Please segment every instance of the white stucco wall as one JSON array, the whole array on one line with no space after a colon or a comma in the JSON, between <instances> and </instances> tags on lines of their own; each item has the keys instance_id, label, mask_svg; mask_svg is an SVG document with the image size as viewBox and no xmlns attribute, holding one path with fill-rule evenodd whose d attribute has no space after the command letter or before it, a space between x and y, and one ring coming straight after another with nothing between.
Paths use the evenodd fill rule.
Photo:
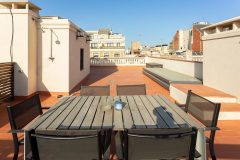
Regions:
<instances>
[{"instance_id":1,"label":"white stucco wall","mask_svg":"<svg viewBox=\"0 0 240 160\"><path fill-rule=\"evenodd\" d=\"M163 68L169 69L177 72L185 74L190 76L195 77L201 80L203 79L203 66L202 62L185 61L179 60L175 60L160 58L155 58L149 57L148 60L148 62L157 63L163 64Z\"/></svg>"},{"instance_id":2,"label":"white stucco wall","mask_svg":"<svg viewBox=\"0 0 240 160\"><path fill-rule=\"evenodd\" d=\"M37 17L32 15L28 17L28 33L29 31L28 38L28 43L29 41L28 48L28 95L29 95L37 91L37 55L38 49L37 51L38 44L38 40L37 42L38 37L38 33L37 29L38 23L37 21L39 17ZM34 17L34 21L33 19Z\"/></svg>"},{"instance_id":3,"label":"white stucco wall","mask_svg":"<svg viewBox=\"0 0 240 160\"><path fill-rule=\"evenodd\" d=\"M67 19L42 19L38 30L39 34L38 65L38 91L59 92L69 92L82 80L89 74L90 70L89 43L90 42L86 43L86 38L80 37L76 40L76 32L79 28ZM84 69L80 71L80 48L84 48ZM54 59L52 62L49 58L51 54L51 50ZM51 48L51 29L52 31L52 51ZM58 40L60 43L56 43Z\"/></svg>"},{"instance_id":4,"label":"white stucco wall","mask_svg":"<svg viewBox=\"0 0 240 160\"><path fill-rule=\"evenodd\" d=\"M204 52L203 70L204 84L208 86L212 87L230 94L236 96L240 99L240 41L240 29L236 30L230 31L208 35L203 36L203 54Z\"/></svg>"},{"instance_id":5,"label":"white stucco wall","mask_svg":"<svg viewBox=\"0 0 240 160\"><path fill-rule=\"evenodd\" d=\"M28 5L22 6L18 9L12 9L14 20L14 30L13 53L13 62L16 62L14 80L15 78L15 96L27 96L38 91L57 92L68 92L90 73L89 42L86 44L86 38L80 38L76 41L76 31L81 29L77 26L67 19L63 19L59 17L43 17L39 19L38 8L32 4L30 6L34 8L34 11L28 9ZM7 7L18 8L18 1L16 4L4 5L6 6L0 5L0 19L1 23L0 38L0 62L11 62L10 53L10 48L12 32L12 20L9 8ZM84 70L80 71L80 48L84 48L85 53ZM49 59L51 52L54 59L53 61ZM28 3L27 1L22 3ZM52 34L52 40L50 39Z\"/></svg>"},{"instance_id":6,"label":"white stucco wall","mask_svg":"<svg viewBox=\"0 0 240 160\"><path fill-rule=\"evenodd\" d=\"M26 96L34 92L35 88L34 89L35 80L34 76L36 67L35 66L31 67L28 62L32 62L30 63L34 65L36 53L36 46L35 39L36 35L34 29L35 21L32 20L32 17L36 17L37 15L31 11L26 9L12 9L14 20L14 30L13 53L13 61L16 62L15 69L15 76L14 74L15 86L14 91L16 96ZM10 11L9 9L0 9L0 19L1 23L0 38L0 62L11 62L10 53L10 45L12 33L12 21Z\"/></svg>"},{"instance_id":7,"label":"white stucco wall","mask_svg":"<svg viewBox=\"0 0 240 160\"><path fill-rule=\"evenodd\" d=\"M60 28L48 25L43 22L42 22L39 27L38 31L39 35L38 40L39 41L38 45L38 89L39 91L60 92L68 92L69 90L69 34L69 28L67 25L63 26ZM49 59L52 50L52 55L55 59L53 61ZM60 44L56 44L56 40L60 40ZM51 44L51 30L52 32L52 47Z\"/></svg>"},{"instance_id":8,"label":"white stucco wall","mask_svg":"<svg viewBox=\"0 0 240 160\"><path fill-rule=\"evenodd\" d=\"M69 89L71 90L90 73L90 46L89 41L87 42L85 37L78 37L80 38L76 39L76 30L73 28L72 28L69 33L70 36L69 37L70 44L69 51L69 62L70 60L69 67ZM84 50L84 69L82 70L80 70L80 49L83 48Z\"/></svg>"}]
</instances>

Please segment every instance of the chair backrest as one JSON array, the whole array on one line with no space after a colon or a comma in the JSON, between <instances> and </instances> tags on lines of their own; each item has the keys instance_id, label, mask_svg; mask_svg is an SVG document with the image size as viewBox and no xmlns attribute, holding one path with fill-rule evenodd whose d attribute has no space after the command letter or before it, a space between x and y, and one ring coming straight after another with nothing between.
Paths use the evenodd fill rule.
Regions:
<instances>
[{"instance_id":1,"label":"chair backrest","mask_svg":"<svg viewBox=\"0 0 240 160\"><path fill-rule=\"evenodd\" d=\"M125 132L125 146L129 146L123 151L127 154L124 154L125 158L130 160L149 159L173 159L184 158L192 160L194 159L196 142L197 134L197 128L182 128L178 129L131 129Z\"/></svg>"},{"instance_id":2,"label":"chair backrest","mask_svg":"<svg viewBox=\"0 0 240 160\"><path fill-rule=\"evenodd\" d=\"M207 127L216 127L217 125L220 108L221 104L217 103L214 103L201 96L194 93L190 90L189 89L188 93L186 105L186 111L189 113L202 123Z\"/></svg>"},{"instance_id":3,"label":"chair backrest","mask_svg":"<svg viewBox=\"0 0 240 160\"><path fill-rule=\"evenodd\" d=\"M16 130L21 129L24 127L34 119L38 116L42 114L41 104L40 101L39 96L40 95L36 94L35 95L13 106L11 106L7 107L10 123L12 130Z\"/></svg>"},{"instance_id":4,"label":"chair backrest","mask_svg":"<svg viewBox=\"0 0 240 160\"><path fill-rule=\"evenodd\" d=\"M61 131L46 131L38 132L34 134L31 134L30 143L31 145L33 158L36 160L76 160L81 159L86 160L101 159L102 157L101 137L99 132L95 130L77 130L73 131L65 130Z\"/></svg>"},{"instance_id":5,"label":"chair backrest","mask_svg":"<svg viewBox=\"0 0 240 160\"><path fill-rule=\"evenodd\" d=\"M81 88L80 95L83 96L110 96L110 86L81 86Z\"/></svg>"},{"instance_id":6,"label":"chair backrest","mask_svg":"<svg viewBox=\"0 0 240 160\"><path fill-rule=\"evenodd\" d=\"M118 96L123 95L146 95L146 85L144 84L140 84L138 85L117 85L117 95L120 95Z\"/></svg>"}]
</instances>

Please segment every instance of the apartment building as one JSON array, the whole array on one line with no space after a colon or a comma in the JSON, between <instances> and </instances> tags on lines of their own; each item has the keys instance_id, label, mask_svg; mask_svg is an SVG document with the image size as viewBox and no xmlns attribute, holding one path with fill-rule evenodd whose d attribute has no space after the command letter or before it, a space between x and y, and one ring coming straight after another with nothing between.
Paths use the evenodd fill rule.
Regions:
<instances>
[{"instance_id":1,"label":"apartment building","mask_svg":"<svg viewBox=\"0 0 240 160\"><path fill-rule=\"evenodd\" d=\"M167 44L163 44L161 45L155 45L157 46L153 47L153 50L159 52L160 55L168 55L169 53L169 46Z\"/></svg>"},{"instance_id":2,"label":"apartment building","mask_svg":"<svg viewBox=\"0 0 240 160\"><path fill-rule=\"evenodd\" d=\"M0 62L15 62L14 73L14 80L15 84L14 91L16 96L28 96L36 92L48 92L52 94L56 93L63 94L69 94L73 88L77 86L81 80L83 80L90 72L89 47L89 41L86 32L80 28L68 19L66 19L59 17L43 17L39 15L40 8L27 0L17 0L10 1L0 0L0 21L5 23L1 23L0 38Z\"/></svg>"},{"instance_id":3,"label":"apartment building","mask_svg":"<svg viewBox=\"0 0 240 160\"><path fill-rule=\"evenodd\" d=\"M99 58L115 58L124 57L125 55L125 37L123 34L117 33L113 33L110 29L102 28L104 29L100 29L97 31L87 31L91 39L90 46L90 57Z\"/></svg>"},{"instance_id":4,"label":"apartment building","mask_svg":"<svg viewBox=\"0 0 240 160\"><path fill-rule=\"evenodd\" d=\"M151 56L158 57L162 56L169 55L169 46L167 44L163 44L161 45L157 45L152 47L146 46L141 47L140 54L142 56Z\"/></svg>"},{"instance_id":5,"label":"apartment building","mask_svg":"<svg viewBox=\"0 0 240 160\"><path fill-rule=\"evenodd\" d=\"M191 29L186 29L184 30L180 29L182 30L178 30L175 35L173 41L173 49L177 52L184 52L190 49L190 45L191 33Z\"/></svg>"},{"instance_id":6,"label":"apartment building","mask_svg":"<svg viewBox=\"0 0 240 160\"><path fill-rule=\"evenodd\" d=\"M240 62L239 64L240 56L240 16L234 18L222 21L203 28L204 34L202 38L203 42L203 51L204 55L203 68L203 84L215 88L230 94L236 96L240 103L240 73L239 75L240 67Z\"/></svg>"},{"instance_id":7,"label":"apartment building","mask_svg":"<svg viewBox=\"0 0 240 160\"><path fill-rule=\"evenodd\" d=\"M141 43L138 41L132 41L131 44L131 55L140 55L142 48Z\"/></svg>"},{"instance_id":8,"label":"apartment building","mask_svg":"<svg viewBox=\"0 0 240 160\"><path fill-rule=\"evenodd\" d=\"M201 38L203 34L202 28L207 26L210 24L207 22L195 22L190 29L181 29L177 31L173 38L172 43L172 47L173 51L178 52L196 52L200 54L202 54L203 50Z\"/></svg>"}]
</instances>

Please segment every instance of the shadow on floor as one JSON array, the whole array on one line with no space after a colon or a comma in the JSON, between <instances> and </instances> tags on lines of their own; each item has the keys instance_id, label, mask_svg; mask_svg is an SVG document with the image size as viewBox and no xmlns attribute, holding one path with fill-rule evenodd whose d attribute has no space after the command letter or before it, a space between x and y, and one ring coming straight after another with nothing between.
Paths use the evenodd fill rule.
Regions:
<instances>
[{"instance_id":1,"label":"shadow on floor","mask_svg":"<svg viewBox=\"0 0 240 160\"><path fill-rule=\"evenodd\" d=\"M3 160L12 160L13 154L13 144L12 140L0 140L0 159ZM21 146L19 151L19 155L18 160L22 160L24 159L23 152L23 146ZM1 132L0 134L1 136Z\"/></svg>"},{"instance_id":2,"label":"shadow on floor","mask_svg":"<svg viewBox=\"0 0 240 160\"><path fill-rule=\"evenodd\" d=\"M95 83L105 78L106 77L107 77L118 71L118 67L117 67L111 66L113 67L91 67L90 70L90 74L81 82L71 90L70 94L72 94L79 91L82 85L87 86L96 85L93 83ZM110 85L110 82L106 83L108 84L100 84L103 85Z\"/></svg>"},{"instance_id":3,"label":"shadow on floor","mask_svg":"<svg viewBox=\"0 0 240 160\"><path fill-rule=\"evenodd\" d=\"M118 67L91 67L91 71L89 76L82 82L82 85L90 85L112 74L113 74L113 73L118 71Z\"/></svg>"}]
</instances>

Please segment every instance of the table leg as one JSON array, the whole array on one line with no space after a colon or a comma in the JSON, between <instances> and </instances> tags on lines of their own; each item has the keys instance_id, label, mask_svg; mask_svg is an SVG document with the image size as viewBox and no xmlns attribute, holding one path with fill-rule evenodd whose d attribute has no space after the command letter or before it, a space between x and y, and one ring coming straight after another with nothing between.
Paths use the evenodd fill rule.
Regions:
<instances>
[{"instance_id":1,"label":"table leg","mask_svg":"<svg viewBox=\"0 0 240 160\"><path fill-rule=\"evenodd\" d=\"M121 132L119 131L118 131L115 136L116 154L118 158L119 159L123 159L123 155L122 150L121 140L120 136Z\"/></svg>"},{"instance_id":2,"label":"table leg","mask_svg":"<svg viewBox=\"0 0 240 160\"><path fill-rule=\"evenodd\" d=\"M206 140L204 132L206 130L202 129L199 129L198 132L197 138L196 149L201 155L201 157L195 159L200 160L206 160Z\"/></svg>"},{"instance_id":3,"label":"table leg","mask_svg":"<svg viewBox=\"0 0 240 160\"><path fill-rule=\"evenodd\" d=\"M30 138L29 136L30 136L28 131L25 131L24 134L24 160L27 160L32 157L31 154Z\"/></svg>"}]
</instances>

